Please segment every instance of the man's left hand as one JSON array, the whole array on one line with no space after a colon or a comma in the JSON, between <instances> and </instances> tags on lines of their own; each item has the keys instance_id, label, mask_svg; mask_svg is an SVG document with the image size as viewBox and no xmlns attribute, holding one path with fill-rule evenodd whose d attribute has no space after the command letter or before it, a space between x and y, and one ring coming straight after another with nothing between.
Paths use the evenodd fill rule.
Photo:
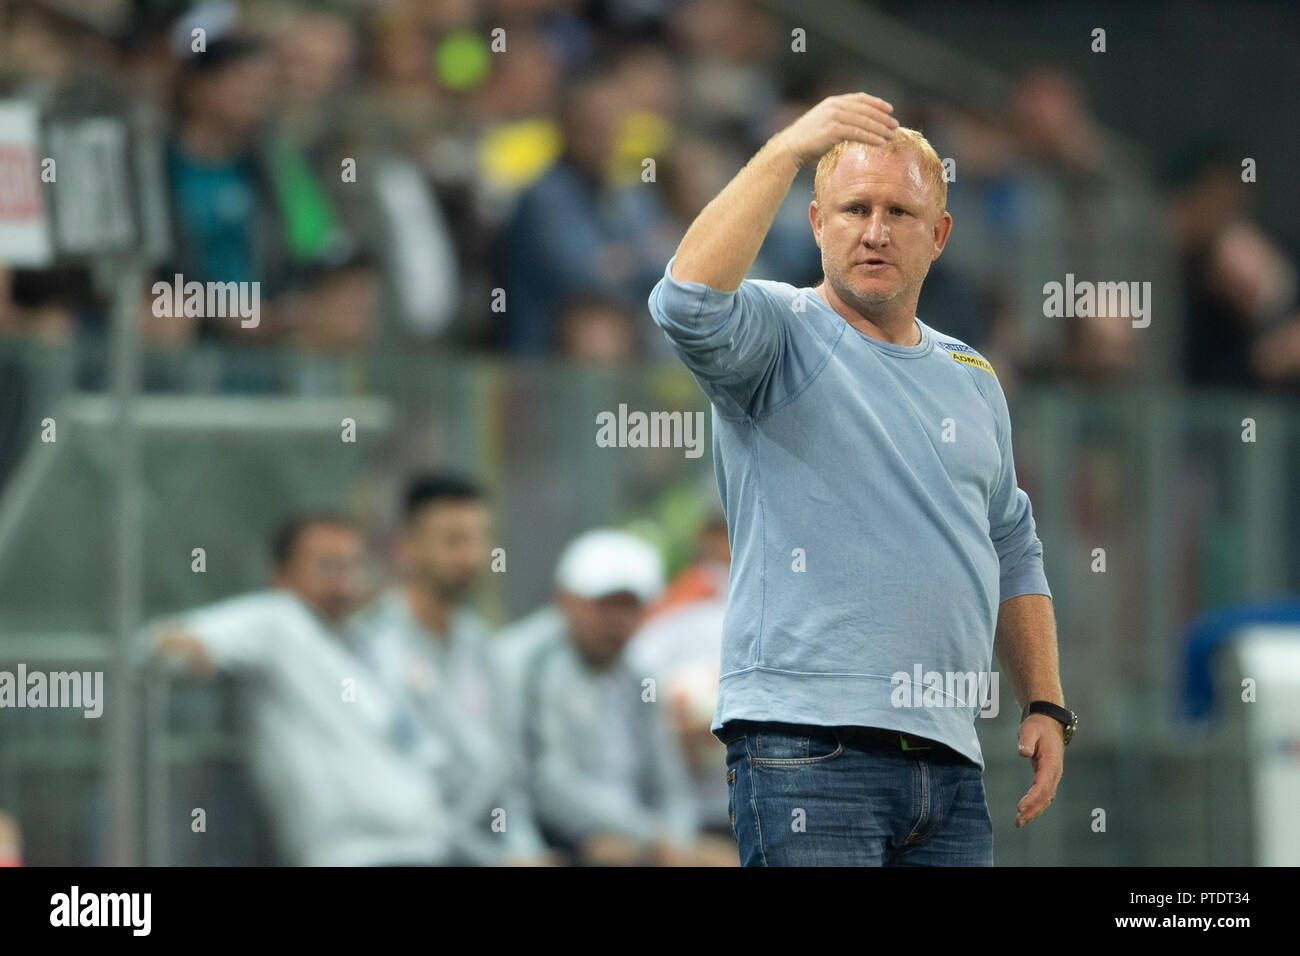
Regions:
<instances>
[{"instance_id":1,"label":"man's left hand","mask_svg":"<svg viewBox=\"0 0 1300 956\"><path fill-rule=\"evenodd\" d=\"M1044 714L1032 714L1022 721L1018 735L1019 755L1031 759L1034 772L1034 782L1018 804L1015 826L1019 828L1041 815L1051 803L1063 774L1064 742L1064 728L1060 722Z\"/></svg>"}]
</instances>

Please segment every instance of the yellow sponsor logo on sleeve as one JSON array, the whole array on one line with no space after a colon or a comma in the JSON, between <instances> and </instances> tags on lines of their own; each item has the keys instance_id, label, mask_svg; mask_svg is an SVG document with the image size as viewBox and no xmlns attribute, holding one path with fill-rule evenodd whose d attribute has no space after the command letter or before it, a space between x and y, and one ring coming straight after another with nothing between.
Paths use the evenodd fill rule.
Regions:
<instances>
[{"instance_id":1,"label":"yellow sponsor logo on sleeve","mask_svg":"<svg viewBox=\"0 0 1300 956\"><path fill-rule=\"evenodd\" d=\"M979 368L991 374L996 375L991 365L985 360L977 356L966 355L954 352L950 352L952 358L956 361Z\"/></svg>"}]
</instances>

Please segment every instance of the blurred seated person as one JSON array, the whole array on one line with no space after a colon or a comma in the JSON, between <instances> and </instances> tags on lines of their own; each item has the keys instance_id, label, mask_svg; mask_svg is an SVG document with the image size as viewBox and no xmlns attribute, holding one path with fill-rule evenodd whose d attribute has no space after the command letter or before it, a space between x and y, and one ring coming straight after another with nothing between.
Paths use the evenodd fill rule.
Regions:
<instances>
[{"instance_id":1,"label":"blurred seated person","mask_svg":"<svg viewBox=\"0 0 1300 956\"><path fill-rule=\"evenodd\" d=\"M662 560L647 542L624 532L602 528L579 537L567 547L557 564L555 602L501 634L499 647L513 709L513 724L528 764L530 787L539 824L548 840L580 865L735 865L735 845L701 837L690 779L664 703L644 698L646 687L623 653L647 607L663 590Z\"/></svg>"},{"instance_id":2,"label":"blurred seated person","mask_svg":"<svg viewBox=\"0 0 1300 956\"><path fill-rule=\"evenodd\" d=\"M392 698L406 700L421 722L421 731L435 738L450 757L442 777L451 835L460 859L467 865L544 865L554 862L534 824L515 742L504 725L505 709L499 677L489 643L490 630L469 602L489 563L490 512L482 491L473 483L451 474L419 475L406 492L405 514L396 549L401 582L358 613L355 622L364 655L373 663Z\"/></svg>"},{"instance_id":3,"label":"blurred seated person","mask_svg":"<svg viewBox=\"0 0 1300 956\"><path fill-rule=\"evenodd\" d=\"M273 587L225 600L160 623L148 635L146 651L181 664L198 677L222 671L242 678L249 704L251 764L263 800L271 815L280 854L289 865L328 866L379 865L436 865L454 862L437 779L446 756L419 733L412 715L387 693L384 684L357 653L346 621L361 601L364 547L360 533L345 517L326 514L293 517L273 537Z\"/></svg>"}]
</instances>

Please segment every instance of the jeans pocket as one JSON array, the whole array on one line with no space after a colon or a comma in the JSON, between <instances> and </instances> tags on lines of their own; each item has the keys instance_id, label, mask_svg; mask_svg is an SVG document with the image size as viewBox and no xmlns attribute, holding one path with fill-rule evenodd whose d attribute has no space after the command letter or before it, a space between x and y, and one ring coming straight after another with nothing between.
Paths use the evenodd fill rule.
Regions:
<instances>
[{"instance_id":1,"label":"jeans pocket","mask_svg":"<svg viewBox=\"0 0 1300 956\"><path fill-rule=\"evenodd\" d=\"M797 732L764 730L753 735L750 763L754 767L796 767L827 763L841 756L844 752L844 746L832 728L809 728Z\"/></svg>"}]
</instances>

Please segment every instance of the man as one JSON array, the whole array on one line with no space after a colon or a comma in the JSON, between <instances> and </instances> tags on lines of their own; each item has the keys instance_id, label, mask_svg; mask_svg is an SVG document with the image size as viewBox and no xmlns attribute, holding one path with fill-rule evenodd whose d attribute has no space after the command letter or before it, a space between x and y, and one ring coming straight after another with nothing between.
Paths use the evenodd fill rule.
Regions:
<instances>
[{"instance_id":1,"label":"man","mask_svg":"<svg viewBox=\"0 0 1300 956\"><path fill-rule=\"evenodd\" d=\"M451 474L418 477L408 488L397 559L403 583L357 616L365 654L373 661L391 695L408 701L420 718L421 729L451 756L442 774L456 862L465 865L540 864L552 862L535 826L520 770L520 759L503 724L502 697L485 623L467 604L489 561L489 511L478 486Z\"/></svg>"},{"instance_id":2,"label":"man","mask_svg":"<svg viewBox=\"0 0 1300 956\"><path fill-rule=\"evenodd\" d=\"M898 126L889 103L862 93L829 97L772 138L693 222L648 300L654 318L713 403L715 469L732 536L733 561L714 731L727 746L733 825L743 864L992 865L992 834L981 776L984 761L972 722L983 701L970 688L988 681L994 648L1020 700L1065 719L1034 712L1019 727L1019 753L1033 760L1034 783L1017 808L1017 827L1040 815L1056 793L1071 714L1062 708L1053 615L1029 498L1016 486L1008 409L993 370L974 350L914 316L921 284L952 230L941 163L921 134ZM784 196L801 166L819 161L809 217L826 276L815 289L744 277ZM940 675L941 688L910 686L915 673Z\"/></svg>"},{"instance_id":3,"label":"man","mask_svg":"<svg viewBox=\"0 0 1300 956\"><path fill-rule=\"evenodd\" d=\"M650 602L663 590L661 557L649 544L625 532L603 529L579 537L565 549L556 571L556 602L503 633L499 651L509 672L514 723L530 765L530 784L544 833L578 863L590 865L686 865L706 862L707 851L697 846L698 826L689 779L663 704L648 692L642 676L627 664L623 652Z\"/></svg>"},{"instance_id":4,"label":"man","mask_svg":"<svg viewBox=\"0 0 1300 956\"><path fill-rule=\"evenodd\" d=\"M151 652L183 663L200 676L223 670L245 679L250 702L252 769L273 820L282 857L291 865L441 864L448 860L449 834L435 779L445 757L414 732L413 720L396 706L353 649L344 623L360 602L364 548L361 536L345 517L325 514L297 516L284 524L273 540L274 586L268 590L226 600L162 624L149 635Z\"/></svg>"}]
</instances>

